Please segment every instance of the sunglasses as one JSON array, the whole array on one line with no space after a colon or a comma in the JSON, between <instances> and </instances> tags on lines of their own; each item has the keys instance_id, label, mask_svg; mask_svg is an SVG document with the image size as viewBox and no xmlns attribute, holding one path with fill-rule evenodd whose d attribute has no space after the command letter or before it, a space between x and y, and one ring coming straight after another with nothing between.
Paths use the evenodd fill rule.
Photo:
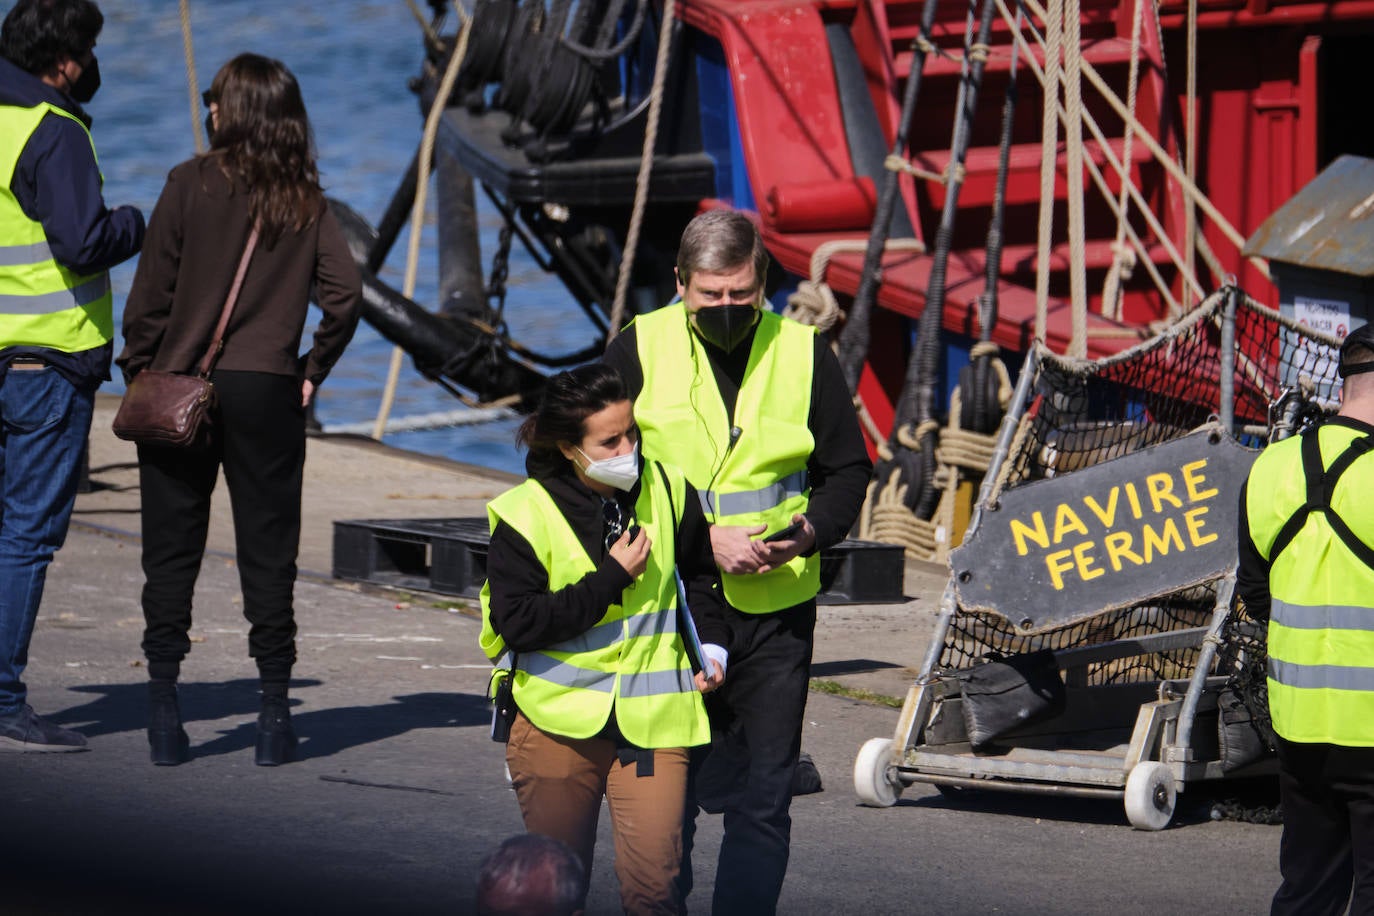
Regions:
<instances>
[{"instance_id":1,"label":"sunglasses","mask_svg":"<svg viewBox=\"0 0 1374 916\"><path fill-rule=\"evenodd\" d=\"M201 93L201 98L204 106L208 108L213 104L217 104L218 98L209 89Z\"/></svg>"},{"instance_id":2,"label":"sunglasses","mask_svg":"<svg viewBox=\"0 0 1374 916\"><path fill-rule=\"evenodd\" d=\"M626 528L626 521L623 511L618 502L613 500L602 500L603 521L605 526L604 546L608 552L611 547L623 534Z\"/></svg>"}]
</instances>

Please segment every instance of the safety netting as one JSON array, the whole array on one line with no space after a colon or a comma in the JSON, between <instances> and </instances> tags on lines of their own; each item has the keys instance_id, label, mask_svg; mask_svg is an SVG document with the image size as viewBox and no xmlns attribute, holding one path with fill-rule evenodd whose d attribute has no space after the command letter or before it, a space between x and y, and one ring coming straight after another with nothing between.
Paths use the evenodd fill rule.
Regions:
<instances>
[{"instance_id":1,"label":"safety netting","mask_svg":"<svg viewBox=\"0 0 1374 916\"><path fill-rule=\"evenodd\" d=\"M1099 362L1069 359L1041 350L1022 402L1011 404L1007 414L1017 422L1008 448L994 457L988 472L995 482L986 490L989 504L1027 483L1077 472L1139 449L1176 439L1218 418L1229 424L1246 445L1257 447L1292 433L1336 406L1335 356L1340 339L1307 326L1294 315L1274 311L1233 288L1225 288L1150 339ZM957 607L937 664L943 670L962 669L989 655L1007 656L1045 649L1056 651L1210 625L1222 579L1096 613L1090 608L1072 623L1027 635L1000 614ZM1221 632L1212 674L1225 674L1255 720L1266 722L1264 624L1249 618L1242 603L1236 601ZM1087 686L1191 678L1198 664L1201 648L1191 647L1114 659L1087 667ZM1221 384L1230 366L1231 387Z\"/></svg>"}]
</instances>

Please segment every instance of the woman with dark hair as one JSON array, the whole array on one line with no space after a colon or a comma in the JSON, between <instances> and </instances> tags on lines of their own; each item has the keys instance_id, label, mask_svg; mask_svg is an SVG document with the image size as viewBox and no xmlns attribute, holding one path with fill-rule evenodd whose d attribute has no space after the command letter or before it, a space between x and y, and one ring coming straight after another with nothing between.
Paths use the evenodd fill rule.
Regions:
<instances>
[{"instance_id":1,"label":"woman with dark hair","mask_svg":"<svg viewBox=\"0 0 1374 916\"><path fill-rule=\"evenodd\" d=\"M575 851L590 875L601 798L609 801L622 903L627 914L676 913L689 747L709 741L709 727L700 694L718 687L726 674L726 631L715 563L698 495L678 469L640 458L631 404L616 371L598 363L553 376L537 410L520 428L516 441L528 448L528 480L493 500L487 508L492 531L483 604L482 648L510 681L515 709L505 756L527 830L559 839ZM690 618L679 602L678 572L689 596ZM691 640L692 622L703 646Z\"/></svg>"},{"instance_id":2,"label":"woman with dark hair","mask_svg":"<svg viewBox=\"0 0 1374 916\"><path fill-rule=\"evenodd\" d=\"M205 549L211 497L222 464L230 493L245 617L250 621L249 654L256 661L262 688L255 763L272 767L291 759L296 745L286 691L296 655L293 602L305 444L305 408L351 338L358 319L361 279L338 226L326 205L316 169L311 131L297 81L281 62L246 53L223 65L205 95L212 129L210 151L173 168L149 223L148 234L123 315L125 348L117 361L129 381L144 369L192 373L209 343L251 231L260 233L212 375L217 396L211 444L189 450L139 444L144 574L142 602L146 625L142 645L151 679L148 735L153 763L174 766L190 756L175 690L181 662L188 652L193 590ZM312 286L323 315L307 354L298 355Z\"/></svg>"}]
</instances>

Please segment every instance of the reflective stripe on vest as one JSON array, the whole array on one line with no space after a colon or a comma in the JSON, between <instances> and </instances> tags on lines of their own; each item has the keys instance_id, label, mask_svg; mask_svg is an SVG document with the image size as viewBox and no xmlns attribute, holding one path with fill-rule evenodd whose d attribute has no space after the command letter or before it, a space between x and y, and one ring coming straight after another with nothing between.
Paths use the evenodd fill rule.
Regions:
<instances>
[{"instance_id":1,"label":"reflective stripe on vest","mask_svg":"<svg viewBox=\"0 0 1374 916\"><path fill-rule=\"evenodd\" d=\"M668 608L657 611L641 612L623 620L614 620L596 625L586 632L560 644L560 650L573 653L593 652L608 648L621 640L673 634L677 633L676 624L676 608Z\"/></svg>"},{"instance_id":2,"label":"reflective stripe on vest","mask_svg":"<svg viewBox=\"0 0 1374 916\"><path fill-rule=\"evenodd\" d=\"M646 466L634 518L651 541L648 569L622 594L622 604L612 605L597 624L582 634L538 651L517 653L513 687L516 703L535 726L546 732L582 739L599 733L614 709L617 727L627 740L641 748L691 746L709 741L709 727L678 630L676 592L672 574L675 552L675 523L680 516L687 485L680 471L668 469L673 491L667 493L657 472ZM557 592L593 572L596 567L548 493L532 479L499 496L487 506L492 531L502 521L522 535L548 573L548 591ZM488 657L509 664L507 647L491 625L491 583L482 588L483 623L481 644Z\"/></svg>"},{"instance_id":3,"label":"reflective stripe on vest","mask_svg":"<svg viewBox=\"0 0 1374 916\"><path fill-rule=\"evenodd\" d=\"M1332 514L1365 544L1374 539L1374 513L1365 496L1374 466L1368 457L1358 457L1336 481L1326 473L1353 442L1368 433L1338 421L1326 423L1313 432L1273 444L1256 459L1247 482L1244 508L1253 544L1270 565L1271 614L1268 629L1268 684L1270 712L1276 733L1290 741L1374 747L1374 571L1355 554L1332 527ZM1311 489L1303 466L1302 441L1309 435L1320 448L1318 488ZM1328 492L1331 515L1321 508L1322 498L1312 505L1311 494ZM1274 550L1286 526L1297 531L1282 549ZM1298 523L1288 524L1296 513L1303 513Z\"/></svg>"},{"instance_id":4,"label":"reflective stripe on vest","mask_svg":"<svg viewBox=\"0 0 1374 916\"><path fill-rule=\"evenodd\" d=\"M0 247L0 348L12 346L40 346L75 353L108 344L113 338L113 300L107 272L81 276L56 261L41 224L26 215L9 189L19 157L33 133L48 114L66 117L89 132L77 117L55 106L46 103L30 108L0 106L0 238L5 241Z\"/></svg>"},{"instance_id":5,"label":"reflective stripe on vest","mask_svg":"<svg viewBox=\"0 0 1374 916\"><path fill-rule=\"evenodd\" d=\"M790 475L777 483L752 491L728 493L723 494L709 490L698 491L703 511L709 515L719 509L719 515L737 515L749 513L763 513L787 500L806 496L808 476L805 470Z\"/></svg>"},{"instance_id":6,"label":"reflective stripe on vest","mask_svg":"<svg viewBox=\"0 0 1374 916\"><path fill-rule=\"evenodd\" d=\"M1290 628L1316 630L1336 629L1374 631L1374 607L1367 607L1343 605L1337 606L1318 606L1296 605L1274 598L1271 604L1271 622Z\"/></svg>"},{"instance_id":7,"label":"reflective stripe on vest","mask_svg":"<svg viewBox=\"0 0 1374 916\"><path fill-rule=\"evenodd\" d=\"M101 273L72 288L67 288L53 292L18 295L0 293L0 314L23 315L42 315L62 312L66 310L94 305L110 295L111 289L108 274Z\"/></svg>"},{"instance_id":8,"label":"reflective stripe on vest","mask_svg":"<svg viewBox=\"0 0 1374 916\"><path fill-rule=\"evenodd\" d=\"M708 521L719 525L765 525L769 533L785 527L810 504L806 466L815 444L808 426L814 368L815 330L767 311L760 312L733 417L728 416L705 351L690 327L685 307L679 302L637 317L634 322L644 384L634 406L646 455L671 457L698 490ZM770 613L814 598L819 589L819 554L797 558L769 573L744 575L721 574L725 595L731 606L749 613ZM740 430L732 445L731 428Z\"/></svg>"},{"instance_id":9,"label":"reflective stripe on vest","mask_svg":"<svg viewBox=\"0 0 1374 916\"><path fill-rule=\"evenodd\" d=\"M1361 666L1315 665L1299 665L1270 658L1268 662L1268 677L1286 687L1308 689L1329 689L1355 691L1374 691L1374 668Z\"/></svg>"},{"instance_id":10,"label":"reflective stripe on vest","mask_svg":"<svg viewBox=\"0 0 1374 916\"><path fill-rule=\"evenodd\" d=\"M30 244L12 245L0 245L0 267L6 267L32 264L37 262L52 259L51 247L45 241Z\"/></svg>"}]
</instances>

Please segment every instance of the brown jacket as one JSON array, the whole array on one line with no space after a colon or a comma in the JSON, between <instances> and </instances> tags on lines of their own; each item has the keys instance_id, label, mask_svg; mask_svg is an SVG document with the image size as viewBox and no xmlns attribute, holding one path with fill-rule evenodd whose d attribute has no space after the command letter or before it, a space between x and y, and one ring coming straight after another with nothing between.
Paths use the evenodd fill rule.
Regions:
<instances>
[{"instance_id":1,"label":"brown jacket","mask_svg":"<svg viewBox=\"0 0 1374 916\"><path fill-rule=\"evenodd\" d=\"M124 349L116 361L128 380L144 368L180 372L192 371L202 357L211 338L249 234L248 190L229 181L212 158L195 158L173 168L153 213L123 316ZM320 218L302 232L286 231L272 246L259 241L229 324L217 368L296 376L320 383L340 357L357 324L360 304L360 275L334 217L325 206ZM307 356L298 358L312 282L323 314Z\"/></svg>"}]
</instances>

